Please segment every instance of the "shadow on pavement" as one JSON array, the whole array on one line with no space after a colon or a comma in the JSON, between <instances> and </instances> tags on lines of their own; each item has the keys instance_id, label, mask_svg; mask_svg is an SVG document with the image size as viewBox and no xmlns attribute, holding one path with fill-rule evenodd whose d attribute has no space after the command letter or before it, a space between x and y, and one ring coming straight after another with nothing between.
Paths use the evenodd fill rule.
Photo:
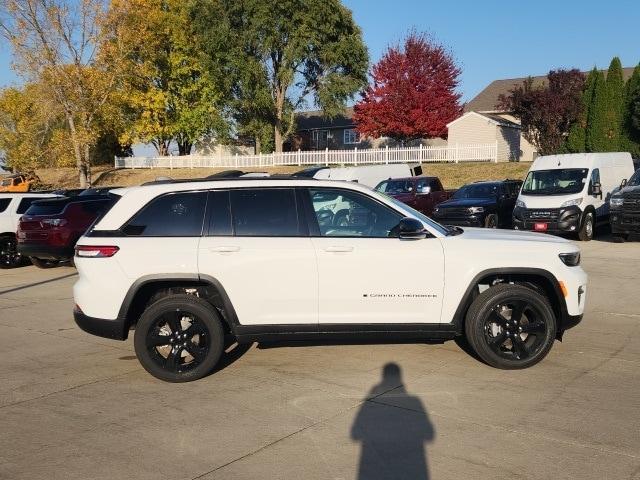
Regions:
<instances>
[{"instance_id":1,"label":"shadow on pavement","mask_svg":"<svg viewBox=\"0 0 640 480\"><path fill-rule=\"evenodd\" d=\"M0 291L0 295L14 292L41 285L53 282L67 278L78 275L75 271L69 274L35 283L24 285L6 290Z\"/></svg>"},{"instance_id":2,"label":"shadow on pavement","mask_svg":"<svg viewBox=\"0 0 640 480\"><path fill-rule=\"evenodd\" d=\"M425 443L433 441L435 435L434 428L420 399L409 394L402 382L401 369L396 363L388 363L383 368L381 382L372 388L357 415L351 430L351 438L361 443L361 452L357 480L378 480L401 479L425 480L430 478L425 447ZM393 401L393 405L377 401L383 395Z\"/></svg>"}]
</instances>

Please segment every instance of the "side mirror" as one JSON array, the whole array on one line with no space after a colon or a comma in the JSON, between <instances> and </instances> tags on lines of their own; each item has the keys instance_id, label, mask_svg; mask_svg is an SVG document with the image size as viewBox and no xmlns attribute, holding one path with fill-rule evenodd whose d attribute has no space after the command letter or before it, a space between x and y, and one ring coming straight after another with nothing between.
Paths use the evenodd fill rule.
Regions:
<instances>
[{"instance_id":1,"label":"side mirror","mask_svg":"<svg viewBox=\"0 0 640 480\"><path fill-rule=\"evenodd\" d=\"M626 178L622 180L620 186L621 189L625 187L627 184L627 180Z\"/></svg>"},{"instance_id":2,"label":"side mirror","mask_svg":"<svg viewBox=\"0 0 640 480\"><path fill-rule=\"evenodd\" d=\"M410 217L404 217L400 222L398 226L399 238L406 240L414 240L423 239L427 237L428 233L424 226L421 222L414 218Z\"/></svg>"},{"instance_id":3,"label":"side mirror","mask_svg":"<svg viewBox=\"0 0 640 480\"><path fill-rule=\"evenodd\" d=\"M592 187L592 194L595 196L601 196L602 194L602 188L600 183L594 183Z\"/></svg>"}]
</instances>

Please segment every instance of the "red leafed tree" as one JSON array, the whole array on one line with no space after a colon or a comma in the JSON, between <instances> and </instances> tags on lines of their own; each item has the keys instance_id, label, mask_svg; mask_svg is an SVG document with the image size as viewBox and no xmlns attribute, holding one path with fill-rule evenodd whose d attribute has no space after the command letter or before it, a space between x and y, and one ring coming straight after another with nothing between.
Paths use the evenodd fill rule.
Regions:
<instances>
[{"instance_id":1,"label":"red leafed tree","mask_svg":"<svg viewBox=\"0 0 640 480\"><path fill-rule=\"evenodd\" d=\"M373 66L371 74L372 82L365 91L362 99L354 108L354 120L361 135L377 138L384 136L392 138L402 143L419 138L447 137L447 124L462 115L460 96L456 91L461 71L445 48L424 34L412 33L406 38L403 46L390 47L379 62Z\"/></svg>"}]
</instances>

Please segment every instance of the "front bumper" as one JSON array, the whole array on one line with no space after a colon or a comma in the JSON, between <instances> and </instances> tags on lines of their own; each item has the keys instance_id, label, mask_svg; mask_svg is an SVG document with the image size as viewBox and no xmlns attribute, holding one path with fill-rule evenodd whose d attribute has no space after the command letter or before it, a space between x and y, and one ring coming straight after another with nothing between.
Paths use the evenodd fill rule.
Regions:
<instances>
[{"instance_id":1,"label":"front bumper","mask_svg":"<svg viewBox=\"0 0 640 480\"><path fill-rule=\"evenodd\" d=\"M610 221L612 233L617 234L636 234L640 233L640 213L626 213L621 211L611 210L610 213Z\"/></svg>"},{"instance_id":2,"label":"front bumper","mask_svg":"<svg viewBox=\"0 0 640 480\"><path fill-rule=\"evenodd\" d=\"M536 231L536 224L546 224L545 232L556 233L567 233L579 231L581 225L582 213L579 207L574 206L557 209L525 209L520 207L516 207L513 212L513 225L514 229L521 230Z\"/></svg>"},{"instance_id":3,"label":"front bumper","mask_svg":"<svg viewBox=\"0 0 640 480\"><path fill-rule=\"evenodd\" d=\"M101 319L87 316L77 307L76 307L73 312L75 322L82 330L93 335L116 340L126 340L128 335L128 331L123 320L118 319L114 320Z\"/></svg>"}]
</instances>

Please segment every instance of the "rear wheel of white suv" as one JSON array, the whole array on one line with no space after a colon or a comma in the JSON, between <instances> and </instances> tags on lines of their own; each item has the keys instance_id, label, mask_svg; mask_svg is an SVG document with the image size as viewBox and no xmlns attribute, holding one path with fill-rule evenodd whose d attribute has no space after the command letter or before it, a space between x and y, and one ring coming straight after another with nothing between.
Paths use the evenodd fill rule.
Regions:
<instances>
[{"instance_id":1,"label":"rear wheel of white suv","mask_svg":"<svg viewBox=\"0 0 640 480\"><path fill-rule=\"evenodd\" d=\"M502 369L520 369L532 366L542 360L549 352L555 340L556 328L556 321L554 313L548 301L544 296L530 288L512 284L503 284L489 288L476 297L466 315L465 324L466 337L470 345L480 358L491 366Z\"/></svg>"},{"instance_id":2,"label":"rear wheel of white suv","mask_svg":"<svg viewBox=\"0 0 640 480\"><path fill-rule=\"evenodd\" d=\"M204 377L212 371L222 354L224 343L224 333L219 315L215 308L207 302L195 296L194 295L174 295L160 299L145 310L136 325L134 344L137 357L144 368L155 377L168 382L188 382Z\"/></svg>"}]
</instances>

